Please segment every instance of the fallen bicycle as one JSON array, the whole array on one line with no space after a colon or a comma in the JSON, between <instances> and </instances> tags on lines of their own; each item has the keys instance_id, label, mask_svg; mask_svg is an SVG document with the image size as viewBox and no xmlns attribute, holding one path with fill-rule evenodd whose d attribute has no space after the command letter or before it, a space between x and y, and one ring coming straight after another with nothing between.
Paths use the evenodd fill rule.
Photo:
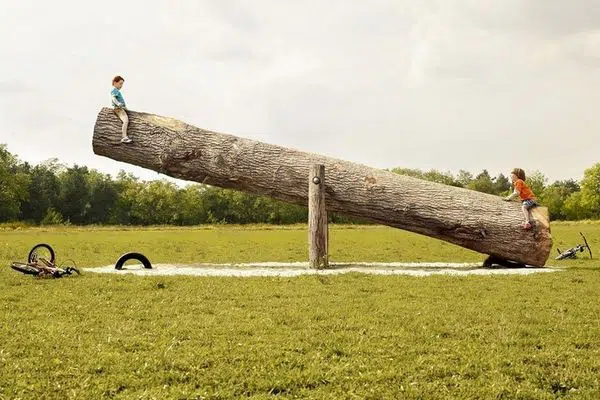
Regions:
<instances>
[{"instance_id":1,"label":"fallen bicycle","mask_svg":"<svg viewBox=\"0 0 600 400\"><path fill-rule=\"evenodd\" d=\"M16 261L11 264L11 268L22 273L42 278L60 278L66 275L71 275L75 273L79 275L80 273L76 267L74 262L70 260L74 266L63 268L63 266L57 266L55 262L55 253L51 246L42 243L33 247L28 256L28 259L26 263ZM40 254L46 250L48 254L47 258L43 256L46 254Z\"/></svg>"},{"instance_id":2,"label":"fallen bicycle","mask_svg":"<svg viewBox=\"0 0 600 400\"><path fill-rule=\"evenodd\" d=\"M574 247L568 249L563 251L557 248L559 255L555 258L556 260L571 259L577 259L577 252L583 252L587 249L589 253L589 258L593 260L593 256L591 248L588 243L586 237L580 232L581 237L583 238L584 244L579 244Z\"/></svg>"}]
</instances>

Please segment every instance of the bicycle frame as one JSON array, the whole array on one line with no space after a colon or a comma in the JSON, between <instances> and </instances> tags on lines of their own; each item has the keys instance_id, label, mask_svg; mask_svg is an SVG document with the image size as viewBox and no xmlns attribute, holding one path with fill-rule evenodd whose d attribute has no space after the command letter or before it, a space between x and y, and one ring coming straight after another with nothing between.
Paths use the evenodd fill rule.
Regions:
<instances>
[{"instance_id":1,"label":"bicycle frame","mask_svg":"<svg viewBox=\"0 0 600 400\"><path fill-rule=\"evenodd\" d=\"M58 267L47 260L43 258L39 258L34 262L23 263L17 262L12 262L11 268L22 273L34 275L38 277L48 277L59 278L65 275L71 275L75 273L79 274L79 270L74 267L68 267L65 269Z\"/></svg>"}]
</instances>

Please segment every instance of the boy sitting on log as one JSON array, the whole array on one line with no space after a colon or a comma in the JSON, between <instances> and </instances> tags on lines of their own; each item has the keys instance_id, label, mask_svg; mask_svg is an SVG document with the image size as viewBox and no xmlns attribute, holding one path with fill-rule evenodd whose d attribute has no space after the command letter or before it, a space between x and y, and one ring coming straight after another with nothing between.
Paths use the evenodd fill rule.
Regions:
<instances>
[{"instance_id":1,"label":"boy sitting on log","mask_svg":"<svg viewBox=\"0 0 600 400\"><path fill-rule=\"evenodd\" d=\"M127 133L128 123L128 116L126 112L127 108L123 97L120 91L122 87L125 79L120 76L115 76L112 82L113 88L111 92L111 101L115 112L120 119L123 123L122 128L122 136L121 143L132 143L132 140L128 137Z\"/></svg>"},{"instance_id":2,"label":"boy sitting on log","mask_svg":"<svg viewBox=\"0 0 600 400\"><path fill-rule=\"evenodd\" d=\"M509 201L518 196L522 203L522 210L525 217L525 221L522 225L522 229L528 230L532 228L532 221L530 215L530 210L538 205L536 201L536 198L532 191L525 182L526 176L524 170L520 168L516 168L511 171L511 180L513 184L514 190L512 194L504 199L505 201Z\"/></svg>"}]
</instances>

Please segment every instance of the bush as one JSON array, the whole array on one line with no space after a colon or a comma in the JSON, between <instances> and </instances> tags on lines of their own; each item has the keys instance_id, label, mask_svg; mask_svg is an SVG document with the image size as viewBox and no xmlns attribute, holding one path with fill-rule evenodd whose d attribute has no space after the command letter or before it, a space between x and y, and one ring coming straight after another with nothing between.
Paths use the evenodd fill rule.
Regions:
<instances>
[{"instance_id":1,"label":"bush","mask_svg":"<svg viewBox=\"0 0 600 400\"><path fill-rule=\"evenodd\" d=\"M69 225L69 222L65 223L64 219L61 213L52 208L49 208L46 214L42 220L40 225L57 225L64 224Z\"/></svg>"}]
</instances>

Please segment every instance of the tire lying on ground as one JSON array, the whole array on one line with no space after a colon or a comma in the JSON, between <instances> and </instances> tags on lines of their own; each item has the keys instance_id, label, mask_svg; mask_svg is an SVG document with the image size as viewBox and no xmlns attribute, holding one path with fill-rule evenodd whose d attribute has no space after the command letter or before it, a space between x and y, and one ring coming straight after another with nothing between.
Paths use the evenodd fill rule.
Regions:
<instances>
[{"instance_id":1,"label":"tire lying on ground","mask_svg":"<svg viewBox=\"0 0 600 400\"><path fill-rule=\"evenodd\" d=\"M142 263L143 267L147 269L152 269L152 265L147 257L140 253L134 252L130 252L122 255L117 261L115 265L115 269L122 270L125 263L130 260L136 260Z\"/></svg>"},{"instance_id":2,"label":"tire lying on ground","mask_svg":"<svg viewBox=\"0 0 600 400\"><path fill-rule=\"evenodd\" d=\"M507 260L494 256L490 256L486 258L483 264L483 268L491 268L494 266L498 266L508 268L524 268L528 267L525 264Z\"/></svg>"}]
</instances>

